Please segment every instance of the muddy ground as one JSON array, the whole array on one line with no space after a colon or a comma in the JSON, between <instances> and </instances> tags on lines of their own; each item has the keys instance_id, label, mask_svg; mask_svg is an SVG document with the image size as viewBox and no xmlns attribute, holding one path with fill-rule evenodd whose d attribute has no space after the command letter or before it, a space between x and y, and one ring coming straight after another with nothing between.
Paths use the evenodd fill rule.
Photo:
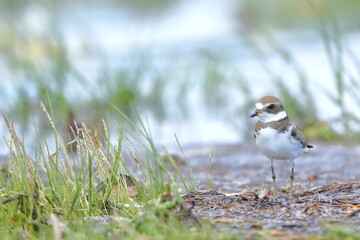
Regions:
<instances>
[{"instance_id":1,"label":"muddy ground","mask_svg":"<svg viewBox=\"0 0 360 240\"><path fill-rule=\"evenodd\" d=\"M295 192L293 200L289 200L290 164L286 161L276 161L275 170L277 174L278 198L274 200L270 167L270 161L250 143L249 145L227 145L201 146L185 148L185 154L196 178L199 182L200 191L195 191L185 195L184 199L188 207L194 205L192 212L196 216L208 219L220 227L224 227L242 231L250 234L259 229L268 230L276 236L283 236L286 240L290 235L295 238L299 237L310 236L324 233L330 224L339 224L360 230L360 146L346 146L339 144L315 144L315 148L309 153L297 159L295 167ZM212 155L212 169L213 182L212 189L208 189L210 171L208 157L210 151ZM183 173L187 167L183 165Z\"/></svg>"}]
</instances>

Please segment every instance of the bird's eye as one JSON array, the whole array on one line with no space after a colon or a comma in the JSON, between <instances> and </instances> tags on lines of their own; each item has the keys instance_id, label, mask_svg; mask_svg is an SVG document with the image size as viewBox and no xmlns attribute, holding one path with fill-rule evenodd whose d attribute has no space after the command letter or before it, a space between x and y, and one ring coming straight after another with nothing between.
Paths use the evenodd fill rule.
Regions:
<instances>
[{"instance_id":1,"label":"bird's eye","mask_svg":"<svg viewBox=\"0 0 360 240\"><path fill-rule=\"evenodd\" d=\"M275 106L275 104L270 104L268 107L268 109L273 109Z\"/></svg>"}]
</instances>

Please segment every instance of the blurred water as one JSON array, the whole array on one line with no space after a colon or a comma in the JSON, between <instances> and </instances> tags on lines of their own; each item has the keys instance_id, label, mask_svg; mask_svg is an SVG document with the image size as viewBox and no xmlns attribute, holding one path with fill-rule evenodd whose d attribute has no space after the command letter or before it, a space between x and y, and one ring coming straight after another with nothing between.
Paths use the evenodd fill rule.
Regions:
<instances>
[{"instance_id":1,"label":"blurred water","mask_svg":"<svg viewBox=\"0 0 360 240\"><path fill-rule=\"evenodd\" d=\"M76 9L69 9L69 11L64 11L61 17L61 25L66 40L69 47L76 52L77 48L77 43L83 41L83 39L89 39L99 46L111 60L118 60L119 56L141 49L155 50L164 53L175 50L179 50L183 51L188 47L192 51L197 47L202 47L211 45L218 40L222 41L235 34L234 24L230 10L230 2L227 3L219 0L201 0L193 2L183 1L178 1L166 10L143 16L131 13L129 10L118 8L90 6L88 7L80 6Z\"/></svg>"},{"instance_id":2,"label":"blurred water","mask_svg":"<svg viewBox=\"0 0 360 240\"><path fill-rule=\"evenodd\" d=\"M268 75L259 64L259 59L250 52L242 41L243 36L238 32L238 24L230 2L214 0L209 1L204 0L195 2L181 1L166 11L156 16L144 17L132 16L123 11L111 9L82 9L65 13L63 27L69 47L74 49L70 52L76 52L76 43L81 41L79 33L83 26L87 26L88 32L87 38L92 35L97 37L93 39L109 59L114 68L119 64L123 64L121 57L140 49L151 52L154 56L154 64L158 66L160 71L164 70L174 53L188 61L195 60L198 49L218 49L225 52L228 58L233 60L224 67L241 72L247 79L254 96L258 97L268 94L277 94L277 90L270 80ZM287 50L295 57L310 80L310 89L315 98L319 116L324 121L336 118L340 115L340 111L324 93L328 92L336 96L336 87L328 60L326 56L322 42L316 28L307 31L279 32L274 34ZM176 132L182 142L236 142L243 136L221 118L213 118L208 115L201 102L201 88L190 92L193 96L189 105L190 119L186 122L177 122L172 119L159 126L155 117L148 116L150 124L159 142L168 142L173 139L172 132ZM294 94L298 93L298 78L291 69L276 55L269 54L266 64L277 75L286 77L285 83ZM346 35L344 41L348 49L352 50L354 55L360 55L359 33L351 33ZM351 112L360 117L359 105L350 98L345 96L346 106ZM357 76L356 67L348 58L344 60L347 70ZM242 96L233 95L234 105L243 100ZM174 85L172 89L176 91L178 86ZM237 131L245 131L247 127L243 128ZM89 69L85 63L84 70ZM172 96L171 88L168 95ZM261 37L258 43L261 47ZM246 111L238 114L248 114ZM218 113L224 115L226 111ZM177 106L168 106L173 109ZM267 44L263 43L265 50ZM228 106L223 109L232 108Z\"/></svg>"},{"instance_id":3,"label":"blurred water","mask_svg":"<svg viewBox=\"0 0 360 240\"><path fill-rule=\"evenodd\" d=\"M267 94L277 94L278 90L267 73L259 62L259 57L251 52L244 40L246 32L239 32L241 25L235 15L233 1L210 0L200 0L196 1L179 1L163 9L143 16L128 9L103 5L71 5L56 12L56 22L60 34L64 41L74 65L90 83L102 74L99 67L105 60L110 69L116 69L120 66L131 65L127 58L135 52L150 53L157 71L166 71L169 66L193 61L196 66L198 52L205 49L222 52L229 61L223 62L225 71L228 75L241 73L250 87L253 97L257 98ZM141 113L148 121L157 143L174 143L174 131L182 143L238 142L242 140L242 132L248 130L249 126L242 124L240 119L237 127L231 126L224 119L229 111L235 111L234 107L247 100L237 91L229 92L235 106L224 106L223 111L218 113L218 117L210 116L201 101L203 92L195 82L202 77L194 75L188 84L194 84L190 93L189 113L190 117L187 121L168 119L160 123L154 116ZM274 35L296 58L311 81L310 86L321 119L327 120L339 117L340 111L324 94L325 90L335 94L336 89L325 53L316 28L307 31L287 32L276 32ZM298 79L284 61L278 55L274 54L264 39L260 35L253 38L257 45L269 53L264 63L277 75L286 77L286 85L297 94L298 90ZM46 8L37 6L27 9L22 20L25 24L28 33L41 35L53 27ZM345 36L348 48L352 50L354 55L360 55L359 33L352 33ZM89 88L69 86L68 94L74 98L88 98L90 84ZM176 115L177 107L171 99L178 87L176 84L167 89L166 95L170 99L167 108ZM360 106L354 103L349 97L345 97L347 108L360 117ZM93 51L101 53L102 58L92 58L83 53L88 46ZM356 66L345 60L350 72L356 72ZM239 116L249 115L247 111L238 111ZM11 93L10 81L4 83ZM144 90L151 83L144 81Z\"/></svg>"}]
</instances>

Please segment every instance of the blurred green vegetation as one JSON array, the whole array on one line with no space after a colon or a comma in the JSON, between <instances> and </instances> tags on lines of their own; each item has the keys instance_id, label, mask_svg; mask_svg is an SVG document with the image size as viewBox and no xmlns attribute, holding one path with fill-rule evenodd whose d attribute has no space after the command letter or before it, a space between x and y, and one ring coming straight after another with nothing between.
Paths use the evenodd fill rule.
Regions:
<instances>
[{"instance_id":1,"label":"blurred green vegetation","mask_svg":"<svg viewBox=\"0 0 360 240\"><path fill-rule=\"evenodd\" d=\"M291 1L283 0L268 0L260 1L245 0L238 3L239 8L238 15L239 23L244 29L255 31L262 31L266 28L282 28L290 30L309 29L313 28L320 19L328 19L329 16L336 17L345 31L351 31L358 30L360 25L359 13L360 9L360 2L356 1L321 0L295 0Z\"/></svg>"},{"instance_id":2,"label":"blurred green vegetation","mask_svg":"<svg viewBox=\"0 0 360 240\"><path fill-rule=\"evenodd\" d=\"M249 86L251 82L227 54L232 49L218 50L205 48L195 51L184 63L182 53L165 56L165 67L156 67L157 56L150 51L139 51L120 60L125 63L115 67L109 67L109 61L97 47L92 45L91 41L82 43L83 58L98 59L98 67L91 70L91 78L79 69L66 46L65 40L59 31L57 13L51 3L20 1L0 1L1 11L8 10L18 11L18 15L7 14L0 18L0 50L1 62L10 73L13 87L12 96L5 92L9 88L0 88L2 105L1 110L10 117L21 123L24 131L33 125L31 119L36 117L40 111L39 102L47 100L52 103L56 117L65 130L75 120L85 120L97 124L103 118L111 114L113 110L109 103L116 105L126 114L132 117L132 107L152 115L158 122L167 119L181 120L190 114L188 106L193 103L191 99L195 88L201 93L201 103L210 115L222 119L236 128L243 124L250 124L247 113L251 111L254 101L259 98ZM350 58L353 64L358 66L358 59L346 45L341 36L347 32L356 30L359 25L357 14L360 9L360 3L353 1L344 2L334 1L293 1L277 0L257 2L246 0L239 3L238 18L243 28L239 35L265 72L277 91L267 94L278 95L284 101L289 115L298 120L311 138L322 140L331 140L343 138L359 139L359 134L351 126L360 126L360 119L352 112L346 109L344 99L349 95L360 107L360 86L358 76L349 73L344 58ZM332 81L336 86L336 94L321 89L314 90L309 87L314 79L310 79L290 51L273 37L268 28L276 29L290 29L316 28L319 33L332 70ZM25 29L26 25L16 19L26 7L32 4L43 4L49 15L48 29L43 34L34 34ZM319 118L314 102L319 91L328 97L341 114L338 118L327 122ZM140 9L169 7L174 2L166 0L115 1L105 2L118 7L127 7ZM267 60L269 55L276 55L295 75L298 83L295 89L289 89L286 75L269 68ZM252 32L263 33L263 29L267 29L262 37L272 48L270 53L264 53L252 40ZM334 132L332 127L335 122L341 124L343 129L342 136ZM251 130L242 132L246 139L250 139ZM233 95L240 95L244 101L234 101ZM251 30L249 35L242 36L243 30ZM242 123L234 123L240 114ZM77 4L85 4L78 0ZM295 98L299 94L301 99Z\"/></svg>"}]
</instances>

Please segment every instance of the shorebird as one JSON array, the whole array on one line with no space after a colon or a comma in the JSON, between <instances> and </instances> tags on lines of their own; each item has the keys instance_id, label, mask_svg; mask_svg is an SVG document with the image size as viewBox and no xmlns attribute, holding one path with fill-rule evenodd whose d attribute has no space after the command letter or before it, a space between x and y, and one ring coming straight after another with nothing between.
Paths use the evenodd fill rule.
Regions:
<instances>
[{"instance_id":1,"label":"shorebird","mask_svg":"<svg viewBox=\"0 0 360 240\"><path fill-rule=\"evenodd\" d=\"M308 148L313 148L313 146L308 145L301 128L288 117L281 101L277 98L273 96L266 96L259 99L255 106L256 108L249 118L258 117L259 119L255 127L255 132L254 134L255 142L258 147L271 161L271 167L274 192L274 199L276 199L276 176L273 165L273 160L289 160L292 165L290 177L291 181L290 192L290 199L292 199L292 191L294 179L294 160L304 153L308 152Z\"/></svg>"}]
</instances>

